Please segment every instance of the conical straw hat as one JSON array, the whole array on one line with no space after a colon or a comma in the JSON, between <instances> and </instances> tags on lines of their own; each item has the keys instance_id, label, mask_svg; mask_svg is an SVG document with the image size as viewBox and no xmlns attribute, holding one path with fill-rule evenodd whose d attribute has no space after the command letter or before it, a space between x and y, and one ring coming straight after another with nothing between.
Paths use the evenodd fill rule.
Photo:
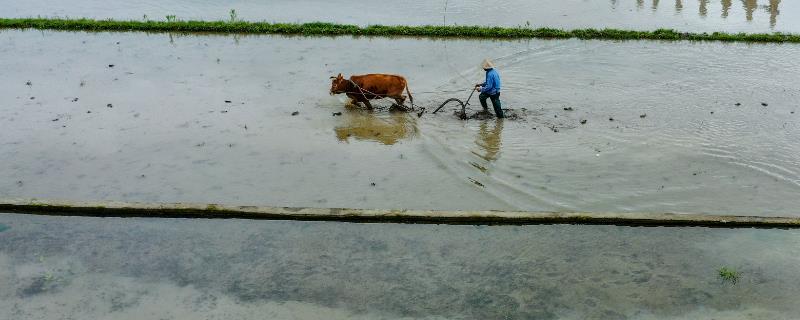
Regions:
<instances>
[{"instance_id":1,"label":"conical straw hat","mask_svg":"<svg viewBox=\"0 0 800 320\"><path fill-rule=\"evenodd\" d=\"M482 68L485 69L490 69L495 67L495 65L487 58L488 59L484 59L482 63Z\"/></svg>"}]
</instances>

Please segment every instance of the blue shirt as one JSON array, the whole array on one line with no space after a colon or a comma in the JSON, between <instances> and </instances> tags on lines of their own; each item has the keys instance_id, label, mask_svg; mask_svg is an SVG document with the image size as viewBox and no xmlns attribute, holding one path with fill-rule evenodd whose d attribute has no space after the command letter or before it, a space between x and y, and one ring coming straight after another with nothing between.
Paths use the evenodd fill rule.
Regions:
<instances>
[{"instance_id":1,"label":"blue shirt","mask_svg":"<svg viewBox=\"0 0 800 320\"><path fill-rule=\"evenodd\" d=\"M501 81L498 72L493 68L486 71L486 78L485 82L481 84L482 90L481 88L481 93L485 93L489 95L494 95L500 93L501 85Z\"/></svg>"}]
</instances>

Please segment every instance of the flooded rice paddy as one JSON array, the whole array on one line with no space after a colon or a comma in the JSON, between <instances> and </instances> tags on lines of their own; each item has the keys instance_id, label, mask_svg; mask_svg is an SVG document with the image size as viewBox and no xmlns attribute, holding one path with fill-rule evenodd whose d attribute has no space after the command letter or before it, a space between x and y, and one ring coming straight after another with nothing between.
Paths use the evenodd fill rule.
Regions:
<instances>
[{"instance_id":1,"label":"flooded rice paddy","mask_svg":"<svg viewBox=\"0 0 800 320\"><path fill-rule=\"evenodd\" d=\"M628 1L610 0L527 0L498 1L454 0L430 1L423 0L403 1L292 1L280 0L276 1L232 0L215 1L177 0L164 1L84 0L69 1L33 0L22 1L2 0L0 4L6 17L28 17L45 16L129 19L164 19L166 15L175 15L180 19L229 20L229 10L236 9L238 19L257 21L298 22L320 21L356 24L447 25L539 26L569 28L615 28L649 30L661 28L674 28L682 31L705 32L723 31L732 32L800 32L800 3L796 1L776 0L632 0Z\"/></svg>"},{"instance_id":2,"label":"flooded rice paddy","mask_svg":"<svg viewBox=\"0 0 800 320\"><path fill-rule=\"evenodd\" d=\"M712 319L791 319L800 313L797 301L800 285L796 267L800 261L800 232L783 230L680 228L639 228L608 226L454 226L222 220L145 219L52 217L0 214L0 263L0 318L7 319L257 319ZM721 279L717 271L725 266L739 274L735 283Z\"/></svg>"},{"instance_id":3,"label":"flooded rice paddy","mask_svg":"<svg viewBox=\"0 0 800 320\"><path fill-rule=\"evenodd\" d=\"M565 40L496 41L347 37L218 36L130 33L80 33L3 30L0 34L0 162L0 194L11 197L162 202L188 202L327 207L446 209L520 209L524 210L686 212L761 215L798 215L800 184L800 113L800 46L647 41L625 42ZM485 56L495 59L504 81L503 103L521 116L515 120L458 120L450 111L422 116L378 110L371 112L347 106L344 96L329 96L330 75L382 72L406 75L416 103L432 108L451 96L466 99L469 87L483 79L477 65ZM477 99L473 96L471 111L479 110Z\"/></svg>"}]
</instances>

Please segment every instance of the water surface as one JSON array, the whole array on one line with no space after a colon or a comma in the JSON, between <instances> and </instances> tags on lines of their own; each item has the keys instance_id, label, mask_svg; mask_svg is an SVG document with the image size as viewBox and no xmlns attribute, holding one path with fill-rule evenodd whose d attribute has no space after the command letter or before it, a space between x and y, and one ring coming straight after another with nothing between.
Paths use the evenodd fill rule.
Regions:
<instances>
[{"instance_id":1,"label":"water surface","mask_svg":"<svg viewBox=\"0 0 800 320\"><path fill-rule=\"evenodd\" d=\"M188 36L136 33L74 33L6 30L0 34L0 128L0 194L5 196L87 200L218 203L287 206L378 208L684 212L763 215L796 215L800 199L800 151L797 108L800 104L800 46L680 42L542 41L448 41L406 38L321 38L266 36ZM495 59L504 81L503 102L523 116L518 120L459 121L449 110L436 115L393 114L384 109L370 112L347 106L344 96L329 96L330 75L384 72L406 75L416 103L430 108L450 97L467 98L469 87L483 79L478 64L485 56Z\"/></svg>"},{"instance_id":2,"label":"water surface","mask_svg":"<svg viewBox=\"0 0 800 320\"><path fill-rule=\"evenodd\" d=\"M230 9L236 9L238 19L257 21L300 22L323 21L365 25L372 24L424 25L428 24L514 26L524 25L569 28L618 28L651 30L659 28L673 28L685 31L712 32L717 31L740 32L800 32L800 3L796 1L776 0L589 0L494 0L490 1L460 0L429 1L425 0L399 1L308 0L304 1L206 0L145 0L141 1L107 0L77 0L73 1L35 0L20 1L2 0L3 16L20 17L50 16L131 19L164 19L166 15L175 15L180 19L230 20Z\"/></svg>"},{"instance_id":3,"label":"water surface","mask_svg":"<svg viewBox=\"0 0 800 320\"><path fill-rule=\"evenodd\" d=\"M800 313L796 298L800 292L800 278L796 272L800 257L800 234L796 231L778 230L683 228L640 228L605 226L451 226L268 221L44 217L0 214L0 223L10 228L0 232L0 319L142 319L501 319L790 319ZM741 273L736 284L720 279L717 270L724 266Z\"/></svg>"}]
</instances>

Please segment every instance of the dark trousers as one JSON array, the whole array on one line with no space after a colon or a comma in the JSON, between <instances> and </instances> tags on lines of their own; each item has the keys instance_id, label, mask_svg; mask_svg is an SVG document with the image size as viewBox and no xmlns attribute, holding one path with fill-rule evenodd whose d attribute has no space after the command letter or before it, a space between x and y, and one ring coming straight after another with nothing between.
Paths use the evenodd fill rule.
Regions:
<instances>
[{"instance_id":1,"label":"dark trousers","mask_svg":"<svg viewBox=\"0 0 800 320\"><path fill-rule=\"evenodd\" d=\"M491 95L484 93L480 93L479 99L484 111L488 111L487 101L486 103L487 98L490 98L497 118L504 118L504 115L499 97L500 97L499 91L497 94Z\"/></svg>"}]
</instances>

